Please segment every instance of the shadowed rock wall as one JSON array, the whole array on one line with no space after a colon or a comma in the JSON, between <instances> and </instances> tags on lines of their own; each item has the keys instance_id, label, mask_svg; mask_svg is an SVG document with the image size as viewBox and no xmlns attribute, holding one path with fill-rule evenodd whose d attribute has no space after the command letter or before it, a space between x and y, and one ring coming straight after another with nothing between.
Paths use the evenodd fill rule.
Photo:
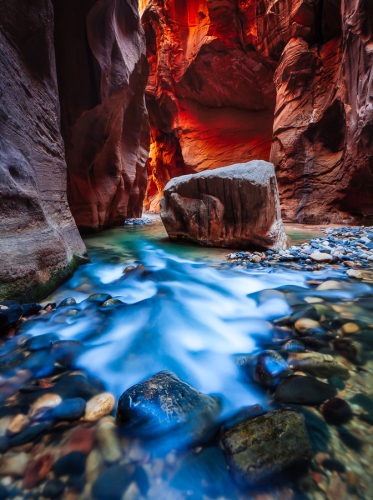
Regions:
<instances>
[{"instance_id":1,"label":"shadowed rock wall","mask_svg":"<svg viewBox=\"0 0 373 500\"><path fill-rule=\"evenodd\" d=\"M36 300L46 296L72 274L79 262L84 261L85 247L69 210L66 193L66 167L63 142L61 137L58 93L53 45L53 10L49 0L34 0L27 2L27 8L22 0L2 0L0 7L0 222L0 300L13 298L23 301Z\"/></svg>"},{"instance_id":2,"label":"shadowed rock wall","mask_svg":"<svg viewBox=\"0 0 373 500\"><path fill-rule=\"evenodd\" d=\"M145 105L144 92L148 76L145 41L136 0L53 0L55 11L55 41L58 79L62 116L62 133L66 146L66 159L68 167L68 198L72 213L80 230L84 232L97 231L112 225L122 224L127 217L140 217L147 184L147 163L149 148L150 134L148 117Z\"/></svg>"}]
</instances>

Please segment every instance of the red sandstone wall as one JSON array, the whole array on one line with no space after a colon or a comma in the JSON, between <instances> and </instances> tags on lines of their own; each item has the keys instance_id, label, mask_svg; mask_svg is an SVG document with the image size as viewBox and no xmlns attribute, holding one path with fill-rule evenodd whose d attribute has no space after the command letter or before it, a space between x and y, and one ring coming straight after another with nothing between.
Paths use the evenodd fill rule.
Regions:
<instances>
[{"instance_id":1,"label":"red sandstone wall","mask_svg":"<svg viewBox=\"0 0 373 500\"><path fill-rule=\"evenodd\" d=\"M279 186L283 217L287 220L303 222L367 222L373 219L372 185L373 181L373 117L372 62L373 4L365 0L214 0L184 2L180 0L144 0L142 4L143 13L142 20L147 40L147 53L151 71L146 94L152 129L152 143L148 169L148 195L144 207L156 210L164 186L171 177L253 159L271 159L275 164Z\"/></svg>"}]
</instances>

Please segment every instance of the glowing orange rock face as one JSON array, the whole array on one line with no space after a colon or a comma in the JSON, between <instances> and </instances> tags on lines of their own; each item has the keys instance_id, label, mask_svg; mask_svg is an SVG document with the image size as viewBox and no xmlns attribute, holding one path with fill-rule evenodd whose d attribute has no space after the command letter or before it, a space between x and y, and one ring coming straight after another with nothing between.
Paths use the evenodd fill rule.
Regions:
<instances>
[{"instance_id":1,"label":"glowing orange rock face","mask_svg":"<svg viewBox=\"0 0 373 500\"><path fill-rule=\"evenodd\" d=\"M159 200L165 185L170 178L177 176L255 159L268 159L271 145L275 92L273 77L275 64L255 50L256 38L255 1L237 2L233 0L191 0L187 2L150 0L146 6L142 18L147 40L147 54L150 65L150 76L146 92L152 130L152 145L148 169L150 174L145 208L159 211Z\"/></svg>"},{"instance_id":2,"label":"glowing orange rock face","mask_svg":"<svg viewBox=\"0 0 373 500\"><path fill-rule=\"evenodd\" d=\"M187 0L142 0L142 20L147 40L147 52L151 73L146 92L152 130L152 140L146 208L157 211L163 188L169 179L176 176L258 159L271 160L275 165L284 220L314 223L327 222L373 221L373 103L373 3L361 0Z\"/></svg>"}]
</instances>

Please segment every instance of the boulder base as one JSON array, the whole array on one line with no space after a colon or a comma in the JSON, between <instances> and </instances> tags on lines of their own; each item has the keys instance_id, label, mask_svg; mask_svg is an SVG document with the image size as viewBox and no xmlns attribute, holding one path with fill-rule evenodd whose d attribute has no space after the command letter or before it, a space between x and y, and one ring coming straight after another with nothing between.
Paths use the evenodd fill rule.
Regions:
<instances>
[{"instance_id":1,"label":"boulder base","mask_svg":"<svg viewBox=\"0 0 373 500\"><path fill-rule=\"evenodd\" d=\"M248 249L263 249L278 250L286 247L287 240L281 216L277 184L273 164L263 161L256 160L246 163L238 164L172 179L166 186L161 202L161 217L170 238L191 240L202 245Z\"/></svg>"}]
</instances>

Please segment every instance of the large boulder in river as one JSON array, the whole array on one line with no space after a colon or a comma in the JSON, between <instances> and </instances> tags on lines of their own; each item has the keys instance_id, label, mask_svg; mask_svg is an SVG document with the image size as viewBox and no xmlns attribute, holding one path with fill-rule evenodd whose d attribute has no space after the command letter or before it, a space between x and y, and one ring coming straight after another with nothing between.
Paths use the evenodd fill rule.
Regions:
<instances>
[{"instance_id":1,"label":"large boulder in river","mask_svg":"<svg viewBox=\"0 0 373 500\"><path fill-rule=\"evenodd\" d=\"M200 393L173 373L168 371L162 371L150 378L130 388L122 394L118 402L117 411L117 423L126 426L128 431L134 431L136 435L154 437L172 432L172 436L176 431L178 438L178 443L195 441L200 442L210 437L215 431L214 423L220 412L220 401L216 398Z\"/></svg>"},{"instance_id":2,"label":"large boulder in river","mask_svg":"<svg viewBox=\"0 0 373 500\"><path fill-rule=\"evenodd\" d=\"M194 241L203 245L247 249L265 249L276 250L285 248L287 240L281 216L277 183L273 164L259 160L238 164L172 179L165 188L161 203L161 217L170 238L174 240L183 239Z\"/></svg>"},{"instance_id":3,"label":"large boulder in river","mask_svg":"<svg viewBox=\"0 0 373 500\"><path fill-rule=\"evenodd\" d=\"M304 417L301 413L291 409L281 409L264 414L233 427L223 436L222 441L230 468L233 473L239 480L252 483L261 483L278 474L289 471L295 472L312 457L312 450L310 441L307 431Z\"/></svg>"}]
</instances>

